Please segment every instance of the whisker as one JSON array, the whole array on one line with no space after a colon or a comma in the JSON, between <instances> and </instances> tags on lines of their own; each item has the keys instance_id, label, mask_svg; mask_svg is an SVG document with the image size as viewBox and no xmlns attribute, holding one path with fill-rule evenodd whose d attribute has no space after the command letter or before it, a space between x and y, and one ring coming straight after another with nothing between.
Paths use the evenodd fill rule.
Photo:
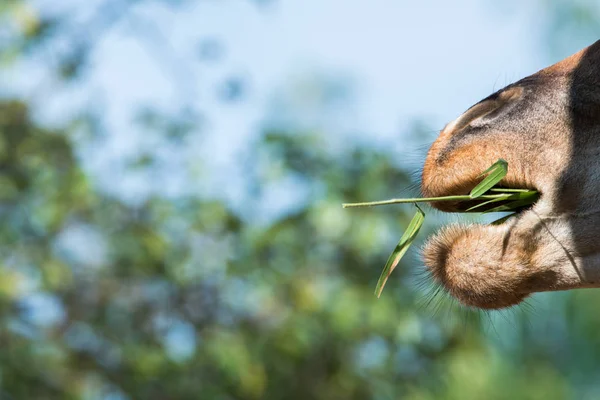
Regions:
<instances>
[{"instance_id":1,"label":"whisker","mask_svg":"<svg viewBox=\"0 0 600 400\"><path fill-rule=\"evenodd\" d=\"M422 300L421 304L416 307L420 311L425 311L430 308L429 307L432 302L438 295L442 289L443 289L441 285L434 285L430 290L424 297L424 300Z\"/></svg>"},{"instance_id":2,"label":"whisker","mask_svg":"<svg viewBox=\"0 0 600 400\"><path fill-rule=\"evenodd\" d=\"M531 316L535 317L539 317L540 315L534 304L537 300L529 298L520 304L522 304L521 311L521 317L522 315L521 321L524 321L529 328L533 328L533 323L531 318L526 318Z\"/></svg>"},{"instance_id":3,"label":"whisker","mask_svg":"<svg viewBox=\"0 0 600 400\"><path fill-rule=\"evenodd\" d=\"M500 340L502 337L499 333L494 322L492 312L488 311L486 311L484 312L487 317L489 324L497 338Z\"/></svg>"},{"instance_id":4,"label":"whisker","mask_svg":"<svg viewBox=\"0 0 600 400\"><path fill-rule=\"evenodd\" d=\"M453 297L449 296L447 296L447 300L448 299L446 303L447 304L446 311L446 320L450 320L452 316L452 311L454 310L455 304L455 300Z\"/></svg>"},{"instance_id":5,"label":"whisker","mask_svg":"<svg viewBox=\"0 0 600 400\"><path fill-rule=\"evenodd\" d=\"M445 295L444 297L445 292L441 290L437 296L436 303L433 307L433 317L436 317L440 312L445 303Z\"/></svg>"}]
</instances>

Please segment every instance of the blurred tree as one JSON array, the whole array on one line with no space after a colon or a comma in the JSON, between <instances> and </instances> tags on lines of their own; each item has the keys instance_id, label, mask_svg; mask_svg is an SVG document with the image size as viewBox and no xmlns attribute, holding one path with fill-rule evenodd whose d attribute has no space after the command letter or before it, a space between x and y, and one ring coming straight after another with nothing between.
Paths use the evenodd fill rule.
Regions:
<instances>
[{"instance_id":1,"label":"blurred tree","mask_svg":"<svg viewBox=\"0 0 600 400\"><path fill-rule=\"evenodd\" d=\"M284 170L277 178L255 170L256 186L266 187L293 173L321 195L289 215L262 226L249 225L219 201L198 198L152 199L134 208L94 191L78 167L65 133L46 131L31 121L24 103L2 103L0 113L3 148L15 150L2 153L3 266L0 276L2 319L0 324L2 393L8 398L78 398L103 397L156 399L205 398L373 398L420 393L434 382L429 377L448 368L452 374L482 374L481 388L472 388L475 399L494 386L493 374L505 373L502 359L490 363L475 323L465 330L461 324L441 325L430 317L430 311L414 309L416 293L407 286L406 268L401 268L379 302L371 295L378 268L407 218L392 211L347 213L340 209L340 200L382 196L391 187L406 186L407 176L392 167L391 154L355 147L332 159L318 136L296 132L267 132L256 145L260 150L250 165L260 165L263 157ZM546 393L561 394L560 380L555 380L556 387ZM463 364L470 353L474 364ZM463 399L463 390L453 389Z\"/></svg>"}]
</instances>

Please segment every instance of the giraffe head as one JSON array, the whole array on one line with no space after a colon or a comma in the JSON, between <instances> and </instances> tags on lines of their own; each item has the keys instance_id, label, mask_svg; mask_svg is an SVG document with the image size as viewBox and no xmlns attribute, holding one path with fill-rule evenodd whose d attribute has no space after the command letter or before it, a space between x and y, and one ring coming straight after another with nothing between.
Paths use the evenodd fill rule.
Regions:
<instances>
[{"instance_id":1,"label":"giraffe head","mask_svg":"<svg viewBox=\"0 0 600 400\"><path fill-rule=\"evenodd\" d=\"M500 225L456 225L443 229L429 240L424 249L425 264L435 280L463 304L474 307L492 309L508 307L517 304L534 292L593 287L600 287L600 41L570 57L502 89L476 104L444 128L428 152L422 176L422 192L425 197L466 194L480 181L479 174L500 157L508 161L509 173L500 183L502 187L535 189L541 193L540 199L530 208ZM459 204L437 203L435 207L445 211L457 211Z\"/></svg>"}]
</instances>

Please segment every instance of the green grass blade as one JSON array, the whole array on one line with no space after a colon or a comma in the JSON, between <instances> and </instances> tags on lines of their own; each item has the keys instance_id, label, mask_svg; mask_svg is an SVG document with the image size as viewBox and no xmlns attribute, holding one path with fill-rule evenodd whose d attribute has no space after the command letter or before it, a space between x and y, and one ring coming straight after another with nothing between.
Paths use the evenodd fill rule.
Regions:
<instances>
[{"instance_id":1,"label":"green grass blade","mask_svg":"<svg viewBox=\"0 0 600 400\"><path fill-rule=\"evenodd\" d=\"M503 193L521 193L532 192L532 190L528 189L505 188L504 188L492 188L488 191L490 192Z\"/></svg>"},{"instance_id":2,"label":"green grass blade","mask_svg":"<svg viewBox=\"0 0 600 400\"><path fill-rule=\"evenodd\" d=\"M417 210L407 229L402 236L397 246L389 257L383 270L378 280L375 291L375 295L379 298L388 279L392 272L398 264L414 240L424 222L425 214L419 206L415 204Z\"/></svg>"},{"instance_id":3,"label":"green grass blade","mask_svg":"<svg viewBox=\"0 0 600 400\"><path fill-rule=\"evenodd\" d=\"M539 193L535 191L530 191L526 193L521 193L512 197L513 201L485 211L484 213L499 212L512 211L532 204L539 199Z\"/></svg>"},{"instance_id":4,"label":"green grass blade","mask_svg":"<svg viewBox=\"0 0 600 400\"><path fill-rule=\"evenodd\" d=\"M509 200L511 196L511 194L507 194L503 197L501 197L483 202L471 207L464 211L467 212L472 212L478 209L486 206L493 203L502 201Z\"/></svg>"},{"instance_id":5,"label":"green grass blade","mask_svg":"<svg viewBox=\"0 0 600 400\"><path fill-rule=\"evenodd\" d=\"M523 200L517 200L504 205L499 206L483 212L484 214L496 212L504 212L513 211L526 206L530 205L534 202L530 199L525 199Z\"/></svg>"},{"instance_id":6,"label":"green grass blade","mask_svg":"<svg viewBox=\"0 0 600 400\"><path fill-rule=\"evenodd\" d=\"M424 198L400 198L378 201L355 203L343 203L342 208L351 208L368 207L388 205L395 204L412 203L435 202L442 202L449 201L456 202L473 200L469 195L456 195L452 196L447 196ZM503 198L506 194L500 193L483 195L478 198L481 200L487 200L499 198Z\"/></svg>"},{"instance_id":7,"label":"green grass blade","mask_svg":"<svg viewBox=\"0 0 600 400\"><path fill-rule=\"evenodd\" d=\"M470 198L476 198L481 196L493 187L505 177L508 171L508 164L504 159L499 159L489 168L480 175L481 176L488 174L486 178L475 187L470 193Z\"/></svg>"},{"instance_id":8,"label":"green grass blade","mask_svg":"<svg viewBox=\"0 0 600 400\"><path fill-rule=\"evenodd\" d=\"M508 203L502 204L507 206L512 203L517 204L517 201L521 202L522 200L524 206L532 203L536 201L539 197L538 192L529 190L523 191L518 191L513 191L506 193L502 193L504 197L495 198L478 204L464 211L467 212L472 212L487 205L503 201L511 201ZM483 199L488 196L482 196L478 199ZM490 212L486 210L482 213Z\"/></svg>"},{"instance_id":9,"label":"green grass blade","mask_svg":"<svg viewBox=\"0 0 600 400\"><path fill-rule=\"evenodd\" d=\"M490 223L490 225L499 225L505 222L509 219L516 215L516 214L513 213L500 218Z\"/></svg>"}]
</instances>

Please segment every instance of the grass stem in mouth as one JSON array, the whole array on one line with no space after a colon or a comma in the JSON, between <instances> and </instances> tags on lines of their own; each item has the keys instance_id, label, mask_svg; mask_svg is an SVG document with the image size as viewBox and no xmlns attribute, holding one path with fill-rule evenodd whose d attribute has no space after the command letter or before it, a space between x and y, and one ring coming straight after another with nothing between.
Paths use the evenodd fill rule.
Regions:
<instances>
[{"instance_id":1,"label":"grass stem in mouth","mask_svg":"<svg viewBox=\"0 0 600 400\"><path fill-rule=\"evenodd\" d=\"M387 205L408 203L431 202L438 202L451 201L455 202L466 201L473 201L474 199L469 195L456 195L454 196L447 196L424 198L397 198L393 199L369 202L347 203L342 204L343 208L352 208L367 207ZM515 193L524 193L528 192L535 193L535 191L524 191L520 190L516 191L502 192L495 194L484 195L477 197L477 200L483 201L490 200L503 199L507 198Z\"/></svg>"},{"instance_id":2,"label":"grass stem in mouth","mask_svg":"<svg viewBox=\"0 0 600 400\"><path fill-rule=\"evenodd\" d=\"M375 295L380 296L389 277L415 239L425 219L425 214L417 203L438 202L467 202L470 207L458 212L479 212L483 213L496 212L519 211L530 206L539 199L539 193L534 190L515 188L504 188L495 186L508 174L508 164L504 159L500 159L478 176L485 178L466 195L458 195L422 198L398 198L380 201L353 203L344 203L342 208L353 208L379 206L395 204L411 203L415 204L417 211L407 229L387 261L377 283ZM500 224L515 214L511 214L494 222L494 224Z\"/></svg>"}]
</instances>

